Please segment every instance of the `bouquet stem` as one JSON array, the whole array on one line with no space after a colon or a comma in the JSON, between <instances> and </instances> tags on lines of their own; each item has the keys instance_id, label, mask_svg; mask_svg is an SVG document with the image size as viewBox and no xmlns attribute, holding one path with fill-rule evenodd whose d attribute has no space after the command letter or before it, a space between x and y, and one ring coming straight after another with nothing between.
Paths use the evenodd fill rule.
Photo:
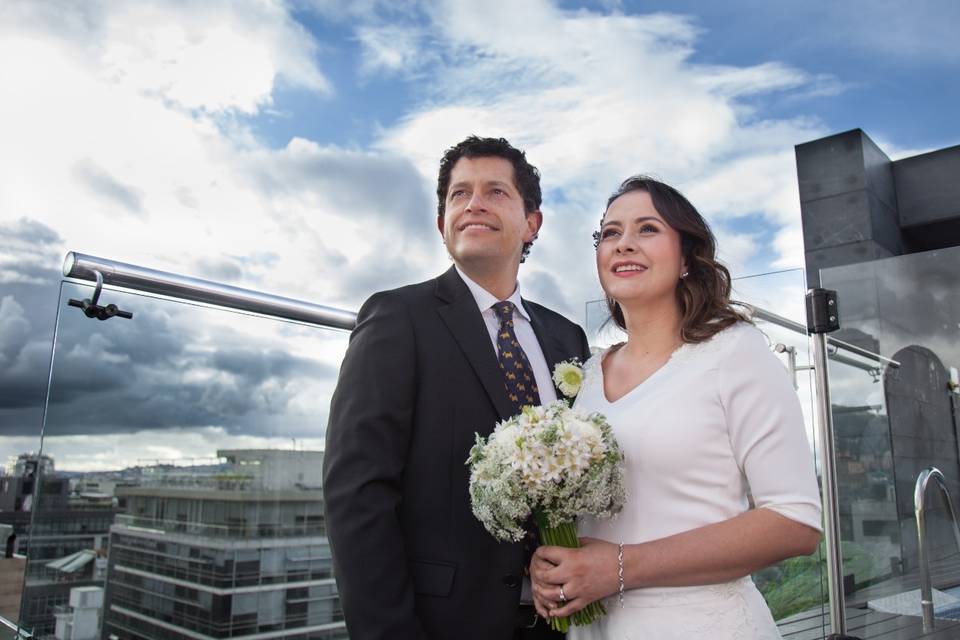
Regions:
<instances>
[{"instance_id":1,"label":"bouquet stem","mask_svg":"<svg viewBox=\"0 0 960 640\"><path fill-rule=\"evenodd\" d=\"M533 515L538 528L541 544L571 548L580 548L574 522L565 522L556 527L550 527L548 518L542 513L538 511ZM607 613L600 602L596 601L590 604L568 617L553 617L549 620L551 628L557 631L565 633L569 630L570 625L583 626L591 624Z\"/></svg>"}]
</instances>

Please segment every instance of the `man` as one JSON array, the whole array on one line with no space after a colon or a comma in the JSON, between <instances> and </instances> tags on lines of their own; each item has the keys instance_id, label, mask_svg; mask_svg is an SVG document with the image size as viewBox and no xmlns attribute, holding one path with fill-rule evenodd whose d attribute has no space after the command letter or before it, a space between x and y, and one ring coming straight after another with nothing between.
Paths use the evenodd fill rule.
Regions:
<instances>
[{"instance_id":1,"label":"man","mask_svg":"<svg viewBox=\"0 0 960 640\"><path fill-rule=\"evenodd\" d=\"M349 632L353 640L547 638L552 633L528 606L520 606L527 554L522 543L498 543L472 515L468 490L469 471L465 463L476 434L489 435L497 422L516 414L523 404L545 403L557 399L550 375L555 363L575 357L585 359L589 349L582 329L559 315L519 297L517 271L541 226L539 173L507 140L470 137L445 152L438 177L438 226L454 266L436 279L373 295L361 308L332 401L326 437L324 484L327 525L341 601Z\"/></svg>"}]
</instances>

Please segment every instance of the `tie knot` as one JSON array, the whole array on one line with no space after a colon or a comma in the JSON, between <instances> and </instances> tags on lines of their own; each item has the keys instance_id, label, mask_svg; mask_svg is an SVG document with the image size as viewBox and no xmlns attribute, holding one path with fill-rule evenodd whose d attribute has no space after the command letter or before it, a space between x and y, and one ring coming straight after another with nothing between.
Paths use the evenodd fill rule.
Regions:
<instances>
[{"instance_id":1,"label":"tie knot","mask_svg":"<svg viewBox=\"0 0 960 640\"><path fill-rule=\"evenodd\" d=\"M501 323L504 323L512 320L515 305L509 301L503 301L495 304L493 308Z\"/></svg>"}]
</instances>

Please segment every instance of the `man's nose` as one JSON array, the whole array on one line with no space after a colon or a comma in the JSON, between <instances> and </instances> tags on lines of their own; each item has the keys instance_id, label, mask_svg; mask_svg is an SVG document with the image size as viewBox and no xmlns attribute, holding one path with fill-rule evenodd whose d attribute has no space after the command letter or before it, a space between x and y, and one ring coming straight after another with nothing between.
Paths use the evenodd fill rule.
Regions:
<instances>
[{"instance_id":1,"label":"man's nose","mask_svg":"<svg viewBox=\"0 0 960 640\"><path fill-rule=\"evenodd\" d=\"M471 195L466 207L466 211L471 212L486 211L486 207L485 200L482 194L476 191L474 191Z\"/></svg>"}]
</instances>

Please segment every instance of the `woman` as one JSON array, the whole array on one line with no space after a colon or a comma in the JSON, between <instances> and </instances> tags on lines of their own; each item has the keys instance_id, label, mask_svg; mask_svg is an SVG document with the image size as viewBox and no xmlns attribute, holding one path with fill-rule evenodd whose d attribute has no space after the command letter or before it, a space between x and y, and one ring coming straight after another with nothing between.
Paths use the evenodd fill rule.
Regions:
<instances>
[{"instance_id":1,"label":"woman","mask_svg":"<svg viewBox=\"0 0 960 640\"><path fill-rule=\"evenodd\" d=\"M705 221L684 196L666 184L641 176L627 179L609 200L596 241L597 270L615 322L627 332L627 341L593 357L585 366L585 378L575 406L606 415L625 454L629 503L614 521L581 520L578 525L582 548L539 547L531 563L535 602L541 616L568 616L593 601L603 598L608 615L588 627L573 627L570 637L580 640L732 638L771 639L780 637L768 608L748 575L785 558L812 553L820 540L820 501L799 402L781 364L770 351L765 337L730 305L730 273L715 260L715 240Z\"/></svg>"}]
</instances>

